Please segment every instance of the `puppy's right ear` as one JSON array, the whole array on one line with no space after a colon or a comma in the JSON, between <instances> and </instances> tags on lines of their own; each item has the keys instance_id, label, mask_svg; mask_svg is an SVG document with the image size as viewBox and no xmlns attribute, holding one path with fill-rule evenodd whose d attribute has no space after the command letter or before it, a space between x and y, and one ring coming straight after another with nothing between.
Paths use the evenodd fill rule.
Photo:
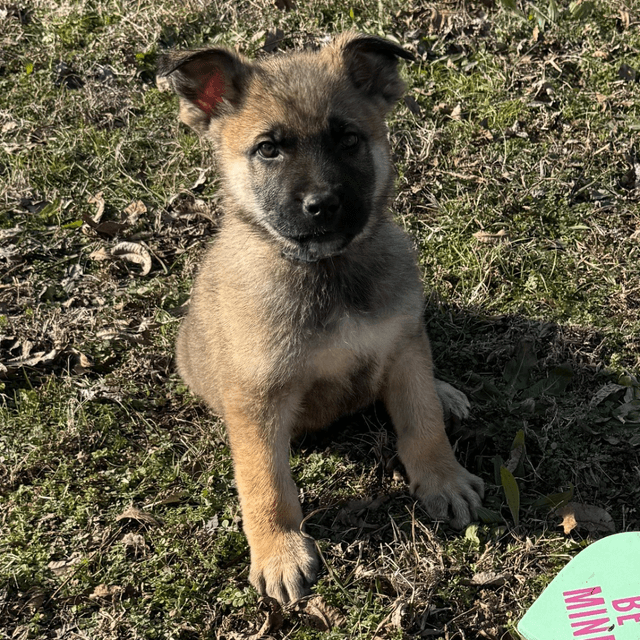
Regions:
<instances>
[{"instance_id":1,"label":"puppy's right ear","mask_svg":"<svg viewBox=\"0 0 640 640\"><path fill-rule=\"evenodd\" d=\"M235 54L223 49L209 49L197 51L173 52L164 55L160 58L156 80L159 90L173 90L180 98L180 119L186 124L202 135L207 134L211 119L224 115L233 109L240 101L251 71L248 63Z\"/></svg>"}]
</instances>

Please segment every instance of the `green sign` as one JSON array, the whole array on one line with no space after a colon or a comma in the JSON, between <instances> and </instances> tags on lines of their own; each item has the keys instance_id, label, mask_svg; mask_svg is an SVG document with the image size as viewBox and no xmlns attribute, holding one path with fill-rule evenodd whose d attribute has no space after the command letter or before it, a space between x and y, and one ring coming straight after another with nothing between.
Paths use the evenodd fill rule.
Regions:
<instances>
[{"instance_id":1,"label":"green sign","mask_svg":"<svg viewBox=\"0 0 640 640\"><path fill-rule=\"evenodd\" d=\"M640 640L640 532L628 532L609 536L592 544L576 556L556 577L527 612L518 625L518 631L525 640Z\"/></svg>"}]
</instances>

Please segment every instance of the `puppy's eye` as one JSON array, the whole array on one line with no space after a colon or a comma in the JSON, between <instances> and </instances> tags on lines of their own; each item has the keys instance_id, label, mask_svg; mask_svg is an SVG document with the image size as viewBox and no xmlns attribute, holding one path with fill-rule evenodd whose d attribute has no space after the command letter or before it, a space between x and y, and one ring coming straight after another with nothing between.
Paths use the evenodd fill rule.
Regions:
<instances>
[{"instance_id":1,"label":"puppy's eye","mask_svg":"<svg viewBox=\"0 0 640 640\"><path fill-rule=\"evenodd\" d=\"M358 145L359 139L356 133L345 133L342 137L340 141L341 146L346 149L352 149Z\"/></svg>"},{"instance_id":2,"label":"puppy's eye","mask_svg":"<svg viewBox=\"0 0 640 640\"><path fill-rule=\"evenodd\" d=\"M267 141L261 143L258 147L258 153L264 158L271 159L276 157L279 155L279 151L277 147L274 143Z\"/></svg>"}]
</instances>

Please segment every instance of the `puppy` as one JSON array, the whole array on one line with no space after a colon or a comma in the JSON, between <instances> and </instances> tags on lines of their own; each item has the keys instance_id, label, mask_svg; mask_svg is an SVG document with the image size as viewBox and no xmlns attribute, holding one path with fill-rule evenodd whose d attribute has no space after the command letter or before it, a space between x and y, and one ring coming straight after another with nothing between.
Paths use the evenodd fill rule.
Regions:
<instances>
[{"instance_id":1,"label":"puppy","mask_svg":"<svg viewBox=\"0 0 640 640\"><path fill-rule=\"evenodd\" d=\"M393 222L389 207L393 192L393 175L385 116L405 90L397 68L398 58L413 58L399 46L376 37L346 32L319 51L276 55L254 63L223 48L169 54L160 62L159 81L179 95L181 120L214 143L222 182L224 214L219 233L204 260L195 283L190 308L177 339L177 368L186 382L226 423L245 528L251 551L250 580L257 590L286 604L306 594L316 578L318 561L312 540L301 532L302 512L289 464L289 442L300 431L322 428L340 416L357 411L378 399L383 400L397 431L399 456L405 467L412 491L434 519L449 519L455 528L469 523L481 501L484 483L457 463L444 430L442 397L447 409L464 416L468 406L465 395L445 383L434 380L429 342L423 324L423 291L409 237Z\"/></svg>"}]
</instances>

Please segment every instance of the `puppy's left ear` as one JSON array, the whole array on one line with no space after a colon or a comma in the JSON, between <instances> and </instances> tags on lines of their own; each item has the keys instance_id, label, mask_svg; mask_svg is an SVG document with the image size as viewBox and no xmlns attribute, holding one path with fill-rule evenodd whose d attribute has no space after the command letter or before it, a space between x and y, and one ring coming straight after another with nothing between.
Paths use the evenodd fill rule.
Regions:
<instances>
[{"instance_id":1,"label":"puppy's left ear","mask_svg":"<svg viewBox=\"0 0 640 640\"><path fill-rule=\"evenodd\" d=\"M180 98L180 119L203 136L207 133L212 120L223 116L233 111L241 100L251 73L251 67L244 59L233 52L221 48L194 51L170 52L161 57L158 64L157 85L160 90L173 90Z\"/></svg>"},{"instance_id":2,"label":"puppy's left ear","mask_svg":"<svg viewBox=\"0 0 640 640\"><path fill-rule=\"evenodd\" d=\"M356 87L371 97L382 98L388 110L398 101L405 91L405 85L398 72L398 58L409 60L414 60L414 55L392 42L378 37L358 34L347 34L336 44L341 47L343 57L351 80Z\"/></svg>"}]
</instances>

